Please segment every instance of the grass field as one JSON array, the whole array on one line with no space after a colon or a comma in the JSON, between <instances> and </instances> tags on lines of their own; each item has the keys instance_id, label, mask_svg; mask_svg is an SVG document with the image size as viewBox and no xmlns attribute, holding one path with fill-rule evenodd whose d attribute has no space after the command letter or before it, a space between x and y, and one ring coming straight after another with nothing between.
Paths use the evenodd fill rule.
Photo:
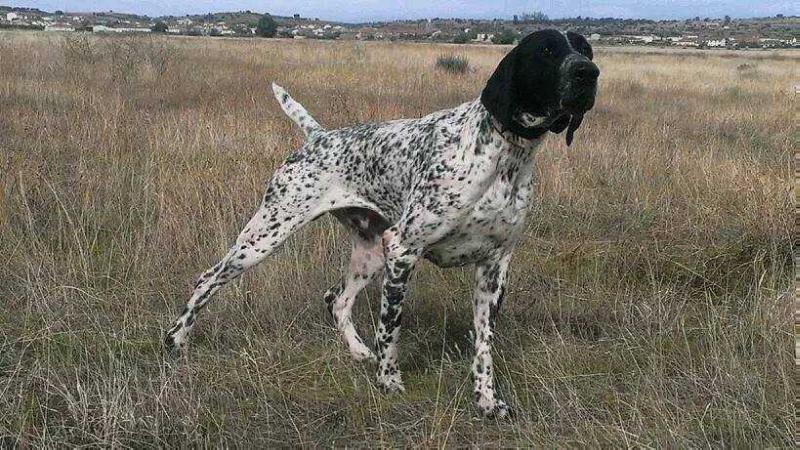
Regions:
<instances>
[{"instance_id":1,"label":"grass field","mask_svg":"<svg viewBox=\"0 0 800 450\"><path fill-rule=\"evenodd\" d=\"M548 139L537 157L538 186L526 238L516 252L495 348L500 392L517 413L506 421L480 420L471 404L471 269L441 270L425 262L414 276L404 318L401 360L407 393L384 397L373 385L373 368L352 363L328 318L320 296L337 280L350 249L345 234L333 220L325 217L291 239L278 254L221 292L197 322L186 360L173 361L164 356L161 335L187 299L196 276L222 255L257 205L264 183L283 158L301 143L301 134L281 112L268 87L273 79L283 85L327 127L421 115L475 98L507 48L410 44L171 38L83 38L47 34L2 32L0 42L0 446L160 446L518 446L789 447L794 441L792 150L798 146L796 85L800 79L800 52L712 52L596 49L596 61L602 71L597 102L568 150L561 137ZM373 336L380 297L374 285L356 306L356 322L368 341ZM460 75L435 69L436 57L450 53L467 57L472 70Z\"/></svg>"}]
</instances>

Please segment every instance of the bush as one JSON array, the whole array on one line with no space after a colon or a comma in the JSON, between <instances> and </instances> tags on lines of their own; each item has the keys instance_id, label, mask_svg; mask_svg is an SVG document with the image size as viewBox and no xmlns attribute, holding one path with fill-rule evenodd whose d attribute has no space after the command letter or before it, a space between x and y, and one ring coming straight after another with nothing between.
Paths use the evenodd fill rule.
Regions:
<instances>
[{"instance_id":1,"label":"bush","mask_svg":"<svg viewBox=\"0 0 800 450\"><path fill-rule=\"evenodd\" d=\"M258 22L256 27L257 35L264 37L275 37L277 30L277 25L275 21L270 14L264 14Z\"/></svg>"},{"instance_id":2,"label":"bush","mask_svg":"<svg viewBox=\"0 0 800 450\"><path fill-rule=\"evenodd\" d=\"M507 45L514 44L518 37L518 34L514 31L509 29L505 29L499 33L492 38L492 43L500 45Z\"/></svg>"},{"instance_id":3,"label":"bush","mask_svg":"<svg viewBox=\"0 0 800 450\"><path fill-rule=\"evenodd\" d=\"M462 32L457 35L453 38L452 42L458 44L465 44L469 42L470 38L468 34Z\"/></svg>"},{"instance_id":4,"label":"bush","mask_svg":"<svg viewBox=\"0 0 800 450\"><path fill-rule=\"evenodd\" d=\"M174 61L176 56L175 48L167 41L163 39L150 39L142 43L140 50L142 55L142 59L148 63L157 76L163 76Z\"/></svg>"},{"instance_id":5,"label":"bush","mask_svg":"<svg viewBox=\"0 0 800 450\"><path fill-rule=\"evenodd\" d=\"M162 21L158 21L151 27L151 31L155 33L166 33L168 29L168 28L167 24Z\"/></svg>"},{"instance_id":6,"label":"bush","mask_svg":"<svg viewBox=\"0 0 800 450\"><path fill-rule=\"evenodd\" d=\"M62 48L66 64L79 65L94 64L96 61L96 52L92 43L86 34L78 33L65 35L64 39L62 43Z\"/></svg>"},{"instance_id":7,"label":"bush","mask_svg":"<svg viewBox=\"0 0 800 450\"><path fill-rule=\"evenodd\" d=\"M436 68L454 74L463 74L469 72L469 61L465 56L451 55L442 55L437 58L436 64Z\"/></svg>"},{"instance_id":8,"label":"bush","mask_svg":"<svg viewBox=\"0 0 800 450\"><path fill-rule=\"evenodd\" d=\"M105 51L110 57L110 69L112 81L120 85L128 85L137 77L143 59L139 47L139 43L134 36L108 38L105 42Z\"/></svg>"},{"instance_id":9,"label":"bush","mask_svg":"<svg viewBox=\"0 0 800 450\"><path fill-rule=\"evenodd\" d=\"M744 63L737 66L737 74L743 79L748 79L752 80L760 78L761 75L756 64L752 63Z\"/></svg>"}]
</instances>

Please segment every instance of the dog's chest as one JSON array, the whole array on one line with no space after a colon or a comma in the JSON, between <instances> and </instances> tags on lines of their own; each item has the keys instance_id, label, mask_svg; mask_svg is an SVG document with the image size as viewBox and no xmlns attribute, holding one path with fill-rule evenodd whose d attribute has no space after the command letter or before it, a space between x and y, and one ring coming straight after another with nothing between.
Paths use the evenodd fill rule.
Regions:
<instances>
[{"instance_id":1,"label":"dog's chest","mask_svg":"<svg viewBox=\"0 0 800 450\"><path fill-rule=\"evenodd\" d=\"M427 259L442 267L458 266L478 262L508 250L515 245L525 226L533 182L533 164L529 157L510 157L498 165L496 176L473 207L465 213L458 225L444 238L428 249L425 255Z\"/></svg>"}]
</instances>

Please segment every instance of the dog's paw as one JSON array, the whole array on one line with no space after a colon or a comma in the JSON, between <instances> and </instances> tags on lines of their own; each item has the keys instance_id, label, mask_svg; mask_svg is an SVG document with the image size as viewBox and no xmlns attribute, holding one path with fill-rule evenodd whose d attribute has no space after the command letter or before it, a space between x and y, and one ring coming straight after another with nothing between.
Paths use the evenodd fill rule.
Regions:
<instances>
[{"instance_id":1,"label":"dog's paw","mask_svg":"<svg viewBox=\"0 0 800 450\"><path fill-rule=\"evenodd\" d=\"M176 359L186 354L186 343L177 341L174 336L168 334L163 341L164 345L165 351L170 358Z\"/></svg>"},{"instance_id":2,"label":"dog's paw","mask_svg":"<svg viewBox=\"0 0 800 450\"><path fill-rule=\"evenodd\" d=\"M366 362L373 363L377 362L377 358L375 354L365 346L363 344L359 347L354 347L350 349L350 352L353 360L357 362Z\"/></svg>"},{"instance_id":3,"label":"dog's paw","mask_svg":"<svg viewBox=\"0 0 800 450\"><path fill-rule=\"evenodd\" d=\"M377 381L377 385L383 393L388 394L400 394L406 392L402 382L400 375L396 374L397 375L384 375L378 376Z\"/></svg>"},{"instance_id":4,"label":"dog's paw","mask_svg":"<svg viewBox=\"0 0 800 450\"><path fill-rule=\"evenodd\" d=\"M509 418L513 416L513 410L503 401L498 399L491 401L478 401L476 405L483 417L489 419L497 418L498 419Z\"/></svg>"}]
</instances>

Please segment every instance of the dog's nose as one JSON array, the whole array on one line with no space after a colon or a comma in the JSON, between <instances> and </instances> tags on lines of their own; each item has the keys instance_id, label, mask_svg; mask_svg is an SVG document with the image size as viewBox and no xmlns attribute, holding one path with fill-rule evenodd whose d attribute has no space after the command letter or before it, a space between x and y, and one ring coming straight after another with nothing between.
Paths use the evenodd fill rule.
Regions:
<instances>
[{"instance_id":1,"label":"dog's nose","mask_svg":"<svg viewBox=\"0 0 800 450\"><path fill-rule=\"evenodd\" d=\"M575 62L570 68L570 72L572 76L576 81L589 83L597 80L600 72L598 67L592 62L587 60Z\"/></svg>"}]
</instances>

